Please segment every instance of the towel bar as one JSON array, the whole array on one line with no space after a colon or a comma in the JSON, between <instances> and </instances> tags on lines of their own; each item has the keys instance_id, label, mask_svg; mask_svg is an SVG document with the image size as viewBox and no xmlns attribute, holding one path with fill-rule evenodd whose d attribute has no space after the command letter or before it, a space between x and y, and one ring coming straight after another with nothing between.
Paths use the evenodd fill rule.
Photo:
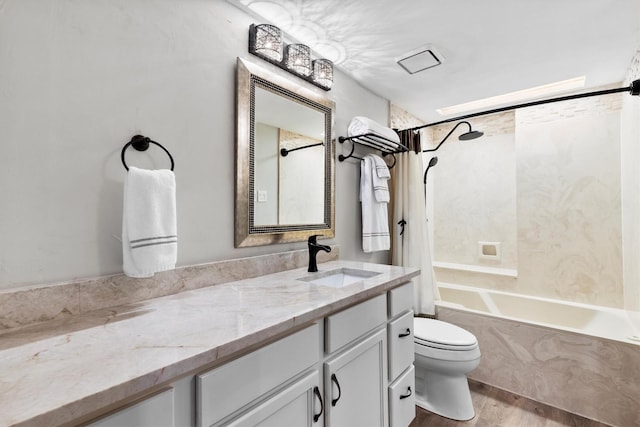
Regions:
<instances>
[{"instance_id":1,"label":"towel bar","mask_svg":"<svg viewBox=\"0 0 640 427\"><path fill-rule=\"evenodd\" d=\"M140 135L134 135L129 142L125 144L121 152L121 159L124 166L128 172L129 169L125 161L125 152L128 147L131 146L138 151L145 151L149 148L149 144L152 143L158 146L163 150L164 150L169 157L171 162L171 171L175 170L174 169L174 162L173 158L167 149L159 143L154 141L147 137Z\"/></svg>"},{"instance_id":2,"label":"towel bar","mask_svg":"<svg viewBox=\"0 0 640 427\"><path fill-rule=\"evenodd\" d=\"M388 168L393 168L396 163L395 153L407 151L407 148L403 145L389 140L379 135L373 134L366 134L349 137L339 137L339 142L342 143L349 140L352 144L350 153L347 156L340 154L338 160L341 162L349 158L353 158L363 160L363 158L354 155L356 144L362 145L379 150L384 158L385 157L390 154L393 158L393 162ZM371 138L373 137L378 138L378 140Z\"/></svg>"}]
</instances>

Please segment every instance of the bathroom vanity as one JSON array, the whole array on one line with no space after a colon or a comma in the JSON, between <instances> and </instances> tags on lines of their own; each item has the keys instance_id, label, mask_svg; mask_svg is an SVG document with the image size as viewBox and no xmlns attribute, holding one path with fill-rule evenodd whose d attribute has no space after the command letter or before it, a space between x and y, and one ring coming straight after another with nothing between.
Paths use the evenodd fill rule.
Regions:
<instances>
[{"instance_id":1,"label":"bathroom vanity","mask_svg":"<svg viewBox=\"0 0 640 427\"><path fill-rule=\"evenodd\" d=\"M418 275L419 270L385 265L340 261L322 263L317 274L301 268L107 309L17 330L0 350L2 381L0 425L91 425L100 427L125 425L184 426L237 425L295 425L324 426L357 425L407 426L416 414L413 397L413 289L409 279Z\"/></svg>"}]
</instances>

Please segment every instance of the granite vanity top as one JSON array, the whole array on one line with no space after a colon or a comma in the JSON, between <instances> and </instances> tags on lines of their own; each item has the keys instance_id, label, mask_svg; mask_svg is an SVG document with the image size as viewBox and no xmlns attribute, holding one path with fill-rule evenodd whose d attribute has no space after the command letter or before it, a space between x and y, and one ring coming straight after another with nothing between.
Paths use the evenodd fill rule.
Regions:
<instances>
[{"instance_id":1,"label":"granite vanity top","mask_svg":"<svg viewBox=\"0 0 640 427\"><path fill-rule=\"evenodd\" d=\"M0 336L0 426L19 425L61 425L162 384L167 384L202 367L227 359L244 350L400 285L420 273L417 269L357 262L333 261L319 265L320 272L348 267L382 273L340 289L310 284L296 279L312 274L301 268L249 279L227 283L136 303L104 309L3 332Z\"/></svg>"}]
</instances>

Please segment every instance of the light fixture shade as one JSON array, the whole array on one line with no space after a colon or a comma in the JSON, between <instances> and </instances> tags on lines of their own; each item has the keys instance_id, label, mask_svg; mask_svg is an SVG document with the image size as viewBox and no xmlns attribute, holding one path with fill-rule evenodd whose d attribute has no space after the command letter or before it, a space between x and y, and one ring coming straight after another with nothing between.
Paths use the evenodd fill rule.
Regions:
<instances>
[{"instance_id":1,"label":"light fixture shade","mask_svg":"<svg viewBox=\"0 0 640 427\"><path fill-rule=\"evenodd\" d=\"M286 46L285 53L284 64L287 69L302 76L307 77L311 75L311 65L310 48L303 44L292 44Z\"/></svg>"},{"instance_id":2,"label":"light fixture shade","mask_svg":"<svg viewBox=\"0 0 640 427\"><path fill-rule=\"evenodd\" d=\"M326 59L317 59L313 61L313 71L312 78L314 82L325 88L330 89L332 85L333 81L333 64L330 60Z\"/></svg>"},{"instance_id":3,"label":"light fixture shade","mask_svg":"<svg viewBox=\"0 0 640 427\"><path fill-rule=\"evenodd\" d=\"M283 55L283 42L281 30L275 26L267 24L262 24L258 25L250 25L249 50L251 53L272 61L278 62L282 61Z\"/></svg>"}]
</instances>

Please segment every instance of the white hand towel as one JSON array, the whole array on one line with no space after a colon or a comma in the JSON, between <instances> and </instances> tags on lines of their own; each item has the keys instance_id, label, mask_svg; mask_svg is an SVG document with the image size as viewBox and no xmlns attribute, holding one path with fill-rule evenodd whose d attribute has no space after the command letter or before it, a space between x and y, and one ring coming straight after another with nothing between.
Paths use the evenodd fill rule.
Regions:
<instances>
[{"instance_id":1,"label":"white hand towel","mask_svg":"<svg viewBox=\"0 0 640 427\"><path fill-rule=\"evenodd\" d=\"M390 177L389 169L384 160L379 156L371 154L369 155L372 160L371 164L373 168L372 175L372 182L375 199L377 202L388 203L390 199L390 196L387 182Z\"/></svg>"},{"instance_id":2,"label":"white hand towel","mask_svg":"<svg viewBox=\"0 0 640 427\"><path fill-rule=\"evenodd\" d=\"M123 221L122 239L123 249L123 269L125 274L130 277L142 278L151 277L157 272L174 269L177 258L177 232L175 186L175 176L173 172L165 169L159 170L146 170L133 167L129 167L124 188Z\"/></svg>"},{"instance_id":3,"label":"white hand towel","mask_svg":"<svg viewBox=\"0 0 640 427\"><path fill-rule=\"evenodd\" d=\"M392 129L384 126L367 117L357 116L351 120L347 131L349 136L354 136L372 133L383 137L396 143L400 143L400 139L397 133ZM388 141L380 139L375 139L385 145L392 146Z\"/></svg>"},{"instance_id":4,"label":"white hand towel","mask_svg":"<svg viewBox=\"0 0 640 427\"><path fill-rule=\"evenodd\" d=\"M373 189L373 175L375 174L373 166L374 162L370 155L366 155L361 163L360 196L362 216L362 229L363 251L368 253L373 251L388 250L390 247L390 237L389 233L387 203L376 202Z\"/></svg>"}]
</instances>

